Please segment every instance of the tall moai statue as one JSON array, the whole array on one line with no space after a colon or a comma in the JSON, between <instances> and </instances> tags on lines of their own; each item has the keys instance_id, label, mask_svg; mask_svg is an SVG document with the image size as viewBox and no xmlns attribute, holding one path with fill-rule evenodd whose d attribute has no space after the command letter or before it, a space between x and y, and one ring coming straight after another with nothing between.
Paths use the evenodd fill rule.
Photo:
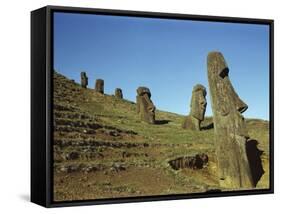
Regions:
<instances>
[{"instance_id":1,"label":"tall moai statue","mask_svg":"<svg viewBox=\"0 0 281 214\"><path fill-rule=\"evenodd\" d=\"M153 103L151 99L151 93L148 87L139 87L137 90L136 102L137 108L137 112L140 116L141 120L142 120L150 124L154 124L155 122L155 112L156 108Z\"/></svg>"},{"instance_id":2,"label":"tall moai statue","mask_svg":"<svg viewBox=\"0 0 281 214\"><path fill-rule=\"evenodd\" d=\"M123 99L123 95L122 90L123 89L117 88L115 90L115 97L120 98L118 99Z\"/></svg>"},{"instance_id":3,"label":"tall moai statue","mask_svg":"<svg viewBox=\"0 0 281 214\"><path fill-rule=\"evenodd\" d=\"M104 80L100 79L97 79L95 85L95 91L100 93L103 94L104 94Z\"/></svg>"},{"instance_id":4,"label":"tall moai statue","mask_svg":"<svg viewBox=\"0 0 281 214\"><path fill-rule=\"evenodd\" d=\"M81 72L80 77L81 75L81 85L83 88L87 88L88 82L88 78L86 74L86 72Z\"/></svg>"},{"instance_id":5,"label":"tall moai statue","mask_svg":"<svg viewBox=\"0 0 281 214\"><path fill-rule=\"evenodd\" d=\"M188 116L186 118L182 126L184 129L188 129L200 131L201 129L201 123L204 119L207 104L206 97L206 89L203 85L199 84L198 84L193 87L191 102L190 105L190 112Z\"/></svg>"},{"instance_id":6,"label":"tall moai statue","mask_svg":"<svg viewBox=\"0 0 281 214\"><path fill-rule=\"evenodd\" d=\"M245 120L241 114L246 111L248 107L238 96L233 87L229 78L229 68L221 52L209 52L207 59L209 90L210 90L213 115L215 138L216 153L218 168L219 183L221 187L238 189L237 188L247 189L252 188L255 186L253 179L249 161L247 156L246 145L249 138L247 131Z\"/></svg>"}]
</instances>

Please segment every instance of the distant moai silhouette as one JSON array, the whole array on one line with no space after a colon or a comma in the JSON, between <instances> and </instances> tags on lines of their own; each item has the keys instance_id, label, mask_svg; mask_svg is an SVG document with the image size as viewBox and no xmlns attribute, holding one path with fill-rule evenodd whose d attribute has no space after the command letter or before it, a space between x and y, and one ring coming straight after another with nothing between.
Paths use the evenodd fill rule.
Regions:
<instances>
[{"instance_id":1,"label":"distant moai silhouette","mask_svg":"<svg viewBox=\"0 0 281 214\"><path fill-rule=\"evenodd\" d=\"M123 99L123 95L122 90L123 89L117 88L115 90L115 97L120 98L118 99Z\"/></svg>"},{"instance_id":2,"label":"distant moai silhouette","mask_svg":"<svg viewBox=\"0 0 281 214\"><path fill-rule=\"evenodd\" d=\"M87 88L88 84L88 78L86 74L86 72L81 72L80 77L81 75L81 85L83 88Z\"/></svg>"},{"instance_id":3,"label":"distant moai silhouette","mask_svg":"<svg viewBox=\"0 0 281 214\"><path fill-rule=\"evenodd\" d=\"M104 80L100 79L97 79L95 85L95 91L100 93L103 94L104 94Z\"/></svg>"},{"instance_id":4,"label":"distant moai silhouette","mask_svg":"<svg viewBox=\"0 0 281 214\"><path fill-rule=\"evenodd\" d=\"M207 104L206 97L206 89L203 85L199 84L198 84L193 87L191 102L190 105L190 112L188 116L186 117L182 126L184 129L188 129L200 131L201 129L201 123L204 119Z\"/></svg>"},{"instance_id":5,"label":"distant moai silhouette","mask_svg":"<svg viewBox=\"0 0 281 214\"><path fill-rule=\"evenodd\" d=\"M137 108L137 112L140 116L141 120L151 124L155 124L155 110L156 108L153 103L151 99L151 93L148 87L139 87L137 90L136 102Z\"/></svg>"},{"instance_id":6,"label":"distant moai silhouette","mask_svg":"<svg viewBox=\"0 0 281 214\"><path fill-rule=\"evenodd\" d=\"M252 175L251 167L248 158L248 152L246 149L249 136L247 130L245 121L241 113L245 112L248 107L238 96L233 87L229 78L229 68L221 52L210 52L207 57L208 77L209 87L211 98L214 125L215 139L216 153L218 168L219 183L221 187L230 188L239 188L246 189L253 188L255 185Z\"/></svg>"}]
</instances>

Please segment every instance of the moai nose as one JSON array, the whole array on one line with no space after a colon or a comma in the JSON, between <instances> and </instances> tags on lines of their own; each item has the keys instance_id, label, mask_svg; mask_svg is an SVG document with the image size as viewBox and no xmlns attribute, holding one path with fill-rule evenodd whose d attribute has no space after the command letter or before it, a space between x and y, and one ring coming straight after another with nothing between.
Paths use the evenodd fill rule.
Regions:
<instances>
[{"instance_id":1,"label":"moai nose","mask_svg":"<svg viewBox=\"0 0 281 214\"><path fill-rule=\"evenodd\" d=\"M207 106L207 102L206 101L202 101L200 104L205 107Z\"/></svg>"},{"instance_id":2,"label":"moai nose","mask_svg":"<svg viewBox=\"0 0 281 214\"><path fill-rule=\"evenodd\" d=\"M248 108L248 105L243 102L240 98L237 98L236 101L236 107L237 111L239 111L241 113L245 112Z\"/></svg>"},{"instance_id":3,"label":"moai nose","mask_svg":"<svg viewBox=\"0 0 281 214\"><path fill-rule=\"evenodd\" d=\"M153 104L149 106L148 109L150 112L154 112L155 110L155 106Z\"/></svg>"},{"instance_id":4,"label":"moai nose","mask_svg":"<svg viewBox=\"0 0 281 214\"><path fill-rule=\"evenodd\" d=\"M242 114L244 112L248 109L248 105L243 101L240 98L234 90L234 89L230 82L229 82L230 84L229 89L229 93L233 100L234 101L235 109Z\"/></svg>"}]
</instances>

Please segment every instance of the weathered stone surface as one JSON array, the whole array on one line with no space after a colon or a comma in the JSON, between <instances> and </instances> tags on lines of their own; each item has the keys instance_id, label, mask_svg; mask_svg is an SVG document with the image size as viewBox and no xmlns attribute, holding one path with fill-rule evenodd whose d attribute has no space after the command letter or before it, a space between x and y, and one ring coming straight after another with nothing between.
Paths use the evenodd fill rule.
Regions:
<instances>
[{"instance_id":1,"label":"weathered stone surface","mask_svg":"<svg viewBox=\"0 0 281 214\"><path fill-rule=\"evenodd\" d=\"M104 94L104 80L100 79L97 79L96 82L95 87L95 91L100 93L103 94Z\"/></svg>"},{"instance_id":2,"label":"weathered stone surface","mask_svg":"<svg viewBox=\"0 0 281 214\"><path fill-rule=\"evenodd\" d=\"M120 98L118 99L123 99L123 95L122 90L123 89L117 88L115 90L115 97Z\"/></svg>"},{"instance_id":3,"label":"weathered stone surface","mask_svg":"<svg viewBox=\"0 0 281 214\"><path fill-rule=\"evenodd\" d=\"M81 75L81 85L83 88L87 88L88 84L88 78L86 74L86 72L81 72L80 77Z\"/></svg>"},{"instance_id":4,"label":"weathered stone surface","mask_svg":"<svg viewBox=\"0 0 281 214\"><path fill-rule=\"evenodd\" d=\"M249 189L255 186L252 169L248 157L249 151L247 151L247 144L249 137L244 119L241 113L247 110L248 106L239 98L232 85L229 78L229 69L223 55L219 52L210 52L207 57L208 75L209 88L211 96L214 125L215 137L216 152L218 168L218 174L221 187L238 189L237 188ZM260 160L259 153L255 152L256 159Z\"/></svg>"},{"instance_id":5,"label":"weathered stone surface","mask_svg":"<svg viewBox=\"0 0 281 214\"><path fill-rule=\"evenodd\" d=\"M151 93L149 89L150 88L143 87L139 87L137 90L136 105L137 103L137 113L140 115L141 119L142 120L146 122L151 124L155 124L155 110L156 108L153 103L151 99Z\"/></svg>"},{"instance_id":6,"label":"weathered stone surface","mask_svg":"<svg viewBox=\"0 0 281 214\"><path fill-rule=\"evenodd\" d=\"M194 156L179 157L179 158L172 160L168 162L171 167L175 170L184 169L184 168L197 169L201 169L207 165L209 157L204 153L200 153L202 154L197 154Z\"/></svg>"},{"instance_id":7,"label":"weathered stone surface","mask_svg":"<svg viewBox=\"0 0 281 214\"><path fill-rule=\"evenodd\" d=\"M190 107L190 113L186 118L182 126L183 128L188 129L201 131L201 122L202 120L203 122L207 104L206 98L206 88L202 85L198 84L193 87L191 102Z\"/></svg>"}]
</instances>

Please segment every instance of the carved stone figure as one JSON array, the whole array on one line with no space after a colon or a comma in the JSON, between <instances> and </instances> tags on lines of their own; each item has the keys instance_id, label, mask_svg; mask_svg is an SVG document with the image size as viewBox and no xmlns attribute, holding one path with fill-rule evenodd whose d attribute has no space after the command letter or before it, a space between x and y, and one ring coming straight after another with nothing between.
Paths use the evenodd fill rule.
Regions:
<instances>
[{"instance_id":1,"label":"carved stone figure","mask_svg":"<svg viewBox=\"0 0 281 214\"><path fill-rule=\"evenodd\" d=\"M81 72L80 77L81 75L81 85L83 88L87 88L88 82L88 78L86 74L86 72Z\"/></svg>"},{"instance_id":2,"label":"carved stone figure","mask_svg":"<svg viewBox=\"0 0 281 214\"><path fill-rule=\"evenodd\" d=\"M120 98L118 99L123 99L123 95L122 90L123 89L117 88L115 90L115 97Z\"/></svg>"},{"instance_id":3,"label":"carved stone figure","mask_svg":"<svg viewBox=\"0 0 281 214\"><path fill-rule=\"evenodd\" d=\"M198 84L193 87L191 102L190 107L190 113L186 118L183 124L183 128L188 129L201 131L201 123L204 119L204 117L206 109L207 104L206 99L206 88L202 85Z\"/></svg>"},{"instance_id":4,"label":"carved stone figure","mask_svg":"<svg viewBox=\"0 0 281 214\"><path fill-rule=\"evenodd\" d=\"M218 168L218 173L220 185L221 187L238 189L237 188L247 189L255 187L255 184L252 176L251 167L248 159L246 147L249 137L246 126L245 120L241 114L247 110L248 106L239 98L232 85L229 78L229 68L223 56L220 52L210 52L207 57L208 77L209 86L211 97L213 116L215 137L216 153Z\"/></svg>"},{"instance_id":5,"label":"carved stone figure","mask_svg":"<svg viewBox=\"0 0 281 214\"><path fill-rule=\"evenodd\" d=\"M155 123L155 109L156 109L151 99L151 93L149 89L150 88L143 87L139 87L137 90L136 105L137 103L137 113L140 114L141 120L142 120L148 123L153 124Z\"/></svg>"},{"instance_id":6,"label":"carved stone figure","mask_svg":"<svg viewBox=\"0 0 281 214\"><path fill-rule=\"evenodd\" d=\"M103 94L104 94L104 80L100 79L97 79L96 82L95 87L95 91L100 93Z\"/></svg>"}]
</instances>

